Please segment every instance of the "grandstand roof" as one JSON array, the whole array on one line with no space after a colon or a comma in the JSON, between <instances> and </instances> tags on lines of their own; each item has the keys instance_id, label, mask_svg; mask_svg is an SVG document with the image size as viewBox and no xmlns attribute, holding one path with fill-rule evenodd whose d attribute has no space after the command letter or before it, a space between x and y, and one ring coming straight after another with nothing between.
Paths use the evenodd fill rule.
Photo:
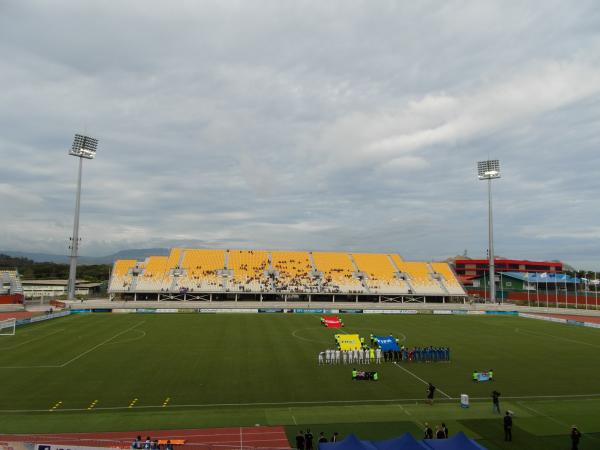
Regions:
<instances>
[{"instance_id":1,"label":"grandstand roof","mask_svg":"<svg viewBox=\"0 0 600 450\"><path fill-rule=\"evenodd\" d=\"M566 274L548 272L550 273L544 273L504 272L499 272L504 276L508 276L522 281L526 281L530 283L555 283L574 284L581 283L582 279L571 277Z\"/></svg>"}]
</instances>

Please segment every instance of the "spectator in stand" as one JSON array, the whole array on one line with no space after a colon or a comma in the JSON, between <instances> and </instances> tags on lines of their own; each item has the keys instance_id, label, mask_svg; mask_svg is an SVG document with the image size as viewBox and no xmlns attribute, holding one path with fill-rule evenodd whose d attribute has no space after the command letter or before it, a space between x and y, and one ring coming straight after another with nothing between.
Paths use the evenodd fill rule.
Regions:
<instances>
[{"instance_id":1,"label":"spectator in stand","mask_svg":"<svg viewBox=\"0 0 600 450\"><path fill-rule=\"evenodd\" d=\"M173 445L170 440L167 440L166 447L165 445L165 450L173 450Z\"/></svg>"},{"instance_id":2,"label":"spectator in stand","mask_svg":"<svg viewBox=\"0 0 600 450\"><path fill-rule=\"evenodd\" d=\"M305 439L304 434L302 430L300 430L296 436L296 449L299 450L304 450Z\"/></svg>"},{"instance_id":3,"label":"spectator in stand","mask_svg":"<svg viewBox=\"0 0 600 450\"><path fill-rule=\"evenodd\" d=\"M137 436L135 440L132 442L131 447L133 449L142 449L141 436Z\"/></svg>"},{"instance_id":4,"label":"spectator in stand","mask_svg":"<svg viewBox=\"0 0 600 450\"><path fill-rule=\"evenodd\" d=\"M144 449L147 450L151 450L152 442L150 437L148 436L147 435L144 445Z\"/></svg>"}]
</instances>

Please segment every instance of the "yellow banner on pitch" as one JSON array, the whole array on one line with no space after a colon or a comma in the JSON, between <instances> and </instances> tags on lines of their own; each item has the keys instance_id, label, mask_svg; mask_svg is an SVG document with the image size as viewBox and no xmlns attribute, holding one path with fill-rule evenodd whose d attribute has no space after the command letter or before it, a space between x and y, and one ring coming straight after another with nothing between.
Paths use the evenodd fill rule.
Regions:
<instances>
[{"instance_id":1,"label":"yellow banner on pitch","mask_svg":"<svg viewBox=\"0 0 600 450\"><path fill-rule=\"evenodd\" d=\"M361 345L360 338L358 334L335 334L335 338L341 350L351 350L360 349Z\"/></svg>"}]
</instances>

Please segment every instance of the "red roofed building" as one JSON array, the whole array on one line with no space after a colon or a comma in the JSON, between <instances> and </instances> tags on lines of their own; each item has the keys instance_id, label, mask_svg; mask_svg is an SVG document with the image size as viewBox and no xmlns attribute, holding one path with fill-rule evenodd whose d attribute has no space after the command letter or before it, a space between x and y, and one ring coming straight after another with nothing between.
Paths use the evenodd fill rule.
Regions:
<instances>
[{"instance_id":1,"label":"red roofed building","mask_svg":"<svg viewBox=\"0 0 600 450\"><path fill-rule=\"evenodd\" d=\"M495 272L526 272L530 273L537 272L545 272L554 273L563 271L563 262L519 260L495 258ZM481 276L485 273L489 273L489 263L488 259L478 259L456 258L453 263L455 271L458 277L460 282L467 286L472 284L472 280Z\"/></svg>"}]
</instances>

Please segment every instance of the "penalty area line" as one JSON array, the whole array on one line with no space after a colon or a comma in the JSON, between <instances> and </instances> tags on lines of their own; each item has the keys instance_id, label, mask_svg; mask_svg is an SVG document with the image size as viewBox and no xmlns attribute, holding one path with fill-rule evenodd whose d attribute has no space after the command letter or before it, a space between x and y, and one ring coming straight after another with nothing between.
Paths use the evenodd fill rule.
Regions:
<instances>
[{"instance_id":1,"label":"penalty area line","mask_svg":"<svg viewBox=\"0 0 600 450\"><path fill-rule=\"evenodd\" d=\"M108 343L114 339L128 332L145 323L145 321L142 321L127 329L118 333L106 340L87 350L68 361L56 367L62 368L73 362L77 360L96 349Z\"/></svg>"},{"instance_id":2,"label":"penalty area line","mask_svg":"<svg viewBox=\"0 0 600 450\"><path fill-rule=\"evenodd\" d=\"M430 383L426 381L407 369L406 369L395 362L394 361L394 365L395 365L418 380L427 385ZM448 399L453 399L453 398L440 389L436 387L436 391L437 390Z\"/></svg>"}]
</instances>

